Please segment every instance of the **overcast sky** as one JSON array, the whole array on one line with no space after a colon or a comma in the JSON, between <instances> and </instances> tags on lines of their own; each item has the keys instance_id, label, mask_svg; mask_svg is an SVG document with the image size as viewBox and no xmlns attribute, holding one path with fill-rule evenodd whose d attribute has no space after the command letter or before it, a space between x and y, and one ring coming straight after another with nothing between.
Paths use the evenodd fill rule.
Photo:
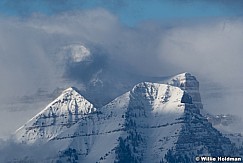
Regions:
<instances>
[{"instance_id":1,"label":"overcast sky","mask_svg":"<svg viewBox=\"0 0 243 163\"><path fill-rule=\"evenodd\" d=\"M243 3L239 0L230 1L224 0L213 1L172 0L168 1L150 0L123 0L119 1L107 0L100 1L92 0L67 1L63 0L25 0L21 1L13 0L0 1L0 74L1 78L0 83L0 109L4 112L0 116L0 137L11 133L22 123L38 112L39 107L20 111L9 111L5 104L7 100L12 103L14 98L34 93L40 88L53 90L58 86L62 86L63 74L62 61L58 52L61 47L73 43L82 43L83 45L100 47L105 53L105 58L109 58L120 65L129 66L134 73L147 76L161 76L174 75L185 71L190 72L198 78L201 84L201 90L203 98L204 108L214 113L232 113L243 117L242 105L243 89L242 82L243 76L241 72L243 68L243 48L242 44L243 40ZM14 123L12 119L17 119Z\"/></svg>"}]
</instances>

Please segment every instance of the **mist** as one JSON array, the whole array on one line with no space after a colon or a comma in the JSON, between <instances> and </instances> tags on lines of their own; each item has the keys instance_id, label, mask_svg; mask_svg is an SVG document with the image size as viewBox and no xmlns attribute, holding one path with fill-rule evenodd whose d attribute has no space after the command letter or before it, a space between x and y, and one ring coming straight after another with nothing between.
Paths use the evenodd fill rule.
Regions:
<instances>
[{"instance_id":1,"label":"mist","mask_svg":"<svg viewBox=\"0 0 243 163\"><path fill-rule=\"evenodd\" d=\"M11 138L10 138L6 140L1 140L0 138L0 145L1 143L0 150L1 155L0 157L0 161L3 162L31 162L39 162L39 160L48 159L50 159L54 156L51 156L51 154L55 155L59 155L58 154L54 147L48 144L37 145L31 144L23 144L17 143ZM26 153L29 153L28 157L25 156ZM48 151L46 150L47 148L48 150Z\"/></svg>"}]
</instances>

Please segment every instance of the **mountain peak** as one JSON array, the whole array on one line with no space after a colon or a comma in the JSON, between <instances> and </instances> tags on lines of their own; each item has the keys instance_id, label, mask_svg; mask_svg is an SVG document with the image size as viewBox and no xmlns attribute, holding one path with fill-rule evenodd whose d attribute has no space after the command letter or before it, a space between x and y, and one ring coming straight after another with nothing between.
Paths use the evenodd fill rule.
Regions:
<instances>
[{"instance_id":1,"label":"mountain peak","mask_svg":"<svg viewBox=\"0 0 243 163\"><path fill-rule=\"evenodd\" d=\"M198 82L195 76L194 77L191 73L185 72L183 73L181 73L177 75L171 77L170 80L172 83L174 80L174 84L181 84L186 82L190 80L193 80L197 82L198 84ZM173 86L181 87L181 85L175 85Z\"/></svg>"},{"instance_id":2,"label":"mountain peak","mask_svg":"<svg viewBox=\"0 0 243 163\"><path fill-rule=\"evenodd\" d=\"M75 43L77 44L72 44L65 46L61 49L60 53L68 57L66 57L66 58L73 62L77 63L82 62L88 62L92 60L92 55L89 49L82 44L80 43Z\"/></svg>"},{"instance_id":3,"label":"mountain peak","mask_svg":"<svg viewBox=\"0 0 243 163\"><path fill-rule=\"evenodd\" d=\"M61 95L48 105L39 113L27 122L26 124L16 131L17 140L23 142L32 143L36 141L36 140L40 140L47 141L58 136L62 132L68 128L74 125L81 119L87 116L87 115L96 111L96 108L91 103L78 93L76 87L70 87L63 91Z\"/></svg>"},{"instance_id":4,"label":"mountain peak","mask_svg":"<svg viewBox=\"0 0 243 163\"><path fill-rule=\"evenodd\" d=\"M191 73L185 72L171 77L165 81L165 83L170 85L178 87L187 92L192 98L193 103L196 105L197 105L198 108L203 109L203 104L202 106L201 98L199 90L199 83L195 76L194 77Z\"/></svg>"},{"instance_id":5,"label":"mountain peak","mask_svg":"<svg viewBox=\"0 0 243 163\"><path fill-rule=\"evenodd\" d=\"M68 92L74 92L79 93L78 89L75 87L69 87L63 91L62 94L64 94Z\"/></svg>"},{"instance_id":6,"label":"mountain peak","mask_svg":"<svg viewBox=\"0 0 243 163\"><path fill-rule=\"evenodd\" d=\"M184 73L181 73L177 75L173 76L176 77L186 77L193 76L191 73L187 72L182 72Z\"/></svg>"},{"instance_id":7,"label":"mountain peak","mask_svg":"<svg viewBox=\"0 0 243 163\"><path fill-rule=\"evenodd\" d=\"M143 82L138 84L130 91L131 99L131 104L136 106L140 106L141 108L145 107L154 113L164 114L171 113L175 113L182 114L184 111L182 102L182 100L184 104L188 102L184 99L183 100L184 92L184 91L177 87L166 84L153 83L149 82ZM177 107L180 106L182 107ZM152 113L147 113L150 114Z\"/></svg>"}]
</instances>

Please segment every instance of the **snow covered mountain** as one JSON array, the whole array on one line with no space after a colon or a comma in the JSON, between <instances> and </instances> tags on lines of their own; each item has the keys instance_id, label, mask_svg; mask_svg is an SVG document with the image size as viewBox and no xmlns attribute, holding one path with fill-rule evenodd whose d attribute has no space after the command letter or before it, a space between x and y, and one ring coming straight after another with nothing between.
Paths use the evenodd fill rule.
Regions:
<instances>
[{"instance_id":1,"label":"snow covered mountain","mask_svg":"<svg viewBox=\"0 0 243 163\"><path fill-rule=\"evenodd\" d=\"M59 97L52 102L42 111L30 120L23 126L17 130L16 135L18 141L29 143L33 143L40 140L46 142L51 139L55 137L69 128L79 121L81 119L87 116L88 114L96 111L96 108L75 90L76 89L71 87L62 92L62 93Z\"/></svg>"},{"instance_id":2,"label":"snow covered mountain","mask_svg":"<svg viewBox=\"0 0 243 163\"><path fill-rule=\"evenodd\" d=\"M144 82L137 84L129 91L115 99L103 107L96 108L81 95L77 89L73 88L69 88L63 92L60 96L18 130L17 129L15 137L17 142L31 146L48 149L47 147L51 147L50 152L41 159L47 162L148 162L195 162L195 156L236 156L240 155L240 148L232 144L229 138L224 137L220 132L213 128L211 123L200 113L202 106L199 90L199 84L195 77L188 73L184 73L176 76L154 82ZM20 158L13 158L18 161L35 160L34 155L30 153L26 153Z\"/></svg>"}]
</instances>

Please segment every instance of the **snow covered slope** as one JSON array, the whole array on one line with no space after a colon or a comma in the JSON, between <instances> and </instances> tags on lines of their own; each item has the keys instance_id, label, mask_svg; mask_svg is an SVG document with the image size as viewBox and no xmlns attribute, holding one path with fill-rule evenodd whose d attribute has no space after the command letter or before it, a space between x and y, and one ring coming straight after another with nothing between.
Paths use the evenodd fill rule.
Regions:
<instances>
[{"instance_id":1,"label":"snow covered slope","mask_svg":"<svg viewBox=\"0 0 243 163\"><path fill-rule=\"evenodd\" d=\"M144 82L135 85L132 90L118 97L106 105L97 109L82 96L73 87L66 90L40 113L29 121L16 132L17 141L26 144L34 145L38 144L41 148L52 147L51 153L42 158L47 162L126 162L194 162L196 156L200 155L215 156L228 156L238 154L237 150L231 142L219 132L200 114L201 106L200 95L198 89L198 83L192 75L185 73L167 80L167 84ZM34 160L33 155L27 153L21 158L16 158L19 160Z\"/></svg>"},{"instance_id":2,"label":"snow covered slope","mask_svg":"<svg viewBox=\"0 0 243 163\"><path fill-rule=\"evenodd\" d=\"M29 143L33 143L37 141L43 141L45 142L55 137L78 122L81 118L85 117L89 114L96 111L92 104L89 102L82 96L77 92L75 88L71 87L62 92L62 93L59 97L52 102L42 111L30 120L23 126L16 131L16 136L18 141Z\"/></svg>"}]
</instances>

